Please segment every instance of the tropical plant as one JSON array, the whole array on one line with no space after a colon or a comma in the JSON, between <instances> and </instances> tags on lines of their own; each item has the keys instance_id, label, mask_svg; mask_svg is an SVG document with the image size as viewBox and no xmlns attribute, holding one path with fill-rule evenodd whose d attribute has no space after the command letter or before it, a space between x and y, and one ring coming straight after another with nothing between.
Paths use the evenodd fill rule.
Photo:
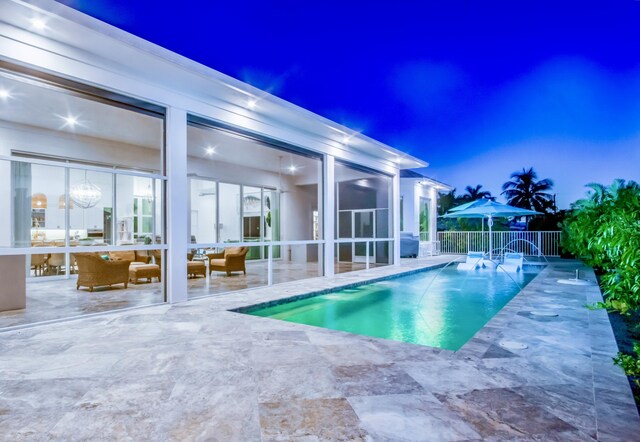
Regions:
<instances>
[{"instance_id":1,"label":"tropical plant","mask_svg":"<svg viewBox=\"0 0 640 442\"><path fill-rule=\"evenodd\" d=\"M465 187L466 193L461 197L469 201L473 201L484 198L491 198L491 192L482 190L481 189L483 186L479 184L474 187L468 186Z\"/></svg>"},{"instance_id":2,"label":"tropical plant","mask_svg":"<svg viewBox=\"0 0 640 442\"><path fill-rule=\"evenodd\" d=\"M640 389L640 343L634 343L633 352L636 354L624 354L619 352L617 357L614 359L614 363L622 367L627 375L631 378L634 384Z\"/></svg>"},{"instance_id":3,"label":"tropical plant","mask_svg":"<svg viewBox=\"0 0 640 442\"><path fill-rule=\"evenodd\" d=\"M512 173L509 180L503 184L501 194L505 196L509 205L540 212L553 211L554 209L553 195L547 192L553 189L554 182L550 179L537 180L537 174L532 167L526 170L523 167L522 172L516 172Z\"/></svg>"},{"instance_id":4,"label":"tropical plant","mask_svg":"<svg viewBox=\"0 0 640 442\"><path fill-rule=\"evenodd\" d=\"M438 199L438 215L442 215L446 214L449 210L457 205L456 201L459 199L456 195L456 188L447 193L442 195Z\"/></svg>"},{"instance_id":5,"label":"tropical plant","mask_svg":"<svg viewBox=\"0 0 640 442\"><path fill-rule=\"evenodd\" d=\"M595 306L628 315L634 311L640 310L640 185L632 181L616 180L608 187L594 183L586 185L591 189L587 198L573 203L571 212L562 224L563 232L562 248L582 259L602 274L600 281L604 294L604 301ZM640 347L637 343L634 349L635 355L618 354L615 362L623 367L630 377L640 375Z\"/></svg>"}]
</instances>

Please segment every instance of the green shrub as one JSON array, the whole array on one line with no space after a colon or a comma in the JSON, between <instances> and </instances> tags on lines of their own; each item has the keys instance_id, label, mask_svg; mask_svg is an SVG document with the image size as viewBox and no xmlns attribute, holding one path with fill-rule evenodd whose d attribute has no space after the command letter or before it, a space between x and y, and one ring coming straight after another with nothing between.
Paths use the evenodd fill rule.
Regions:
<instances>
[{"instance_id":1,"label":"green shrub","mask_svg":"<svg viewBox=\"0 0 640 442\"><path fill-rule=\"evenodd\" d=\"M626 183L622 180L616 180L609 188L599 184L589 184L591 191L587 199L580 200L573 204L571 212L562 224L563 234L563 248L593 267L602 274L600 282L604 293L604 301L596 306L627 315L640 309L640 185L632 181ZM634 347L635 354L628 355L620 354L613 360L623 367L629 376L640 376L640 346L637 342Z\"/></svg>"}]
</instances>

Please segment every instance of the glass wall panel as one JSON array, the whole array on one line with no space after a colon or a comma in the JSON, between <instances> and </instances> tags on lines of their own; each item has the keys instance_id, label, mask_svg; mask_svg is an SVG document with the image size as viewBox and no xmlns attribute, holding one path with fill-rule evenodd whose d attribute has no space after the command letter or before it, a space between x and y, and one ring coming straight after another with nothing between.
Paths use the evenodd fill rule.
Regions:
<instances>
[{"instance_id":1,"label":"glass wall panel","mask_svg":"<svg viewBox=\"0 0 640 442\"><path fill-rule=\"evenodd\" d=\"M278 191L274 189L269 189L263 188L263 203L262 211L264 218L264 241L280 241L280 236L281 232L280 225L281 225L280 218L280 196ZM281 246L273 246L272 255L273 258L279 258L281 255ZM264 252L264 256L267 256L267 248L265 245Z\"/></svg>"},{"instance_id":2,"label":"glass wall panel","mask_svg":"<svg viewBox=\"0 0 640 442\"><path fill-rule=\"evenodd\" d=\"M154 179L155 198L154 202L155 220L155 236L154 243L159 244L164 243L164 197L163 199L164 191L164 181L159 179Z\"/></svg>"},{"instance_id":3,"label":"glass wall panel","mask_svg":"<svg viewBox=\"0 0 640 442\"><path fill-rule=\"evenodd\" d=\"M215 243L218 239L217 230L218 226L217 197L217 185L216 181L193 178L190 181L190 230L189 241L193 243Z\"/></svg>"},{"instance_id":4,"label":"glass wall panel","mask_svg":"<svg viewBox=\"0 0 640 442\"><path fill-rule=\"evenodd\" d=\"M242 206L243 234L243 242L262 242L265 229L265 224L264 216L262 211L263 207L262 200L262 189L245 185L243 188ZM247 255L247 259L263 259L262 253L263 249L261 246L251 246Z\"/></svg>"},{"instance_id":5,"label":"glass wall panel","mask_svg":"<svg viewBox=\"0 0 640 442\"><path fill-rule=\"evenodd\" d=\"M64 207L59 207L59 197L65 195L65 169L61 167L49 166L17 161L12 161L10 169L9 181L12 197L8 203L6 214L13 213L13 226L11 234L12 247L65 246L66 219ZM11 217L3 217L6 231L9 226Z\"/></svg>"},{"instance_id":6,"label":"glass wall panel","mask_svg":"<svg viewBox=\"0 0 640 442\"><path fill-rule=\"evenodd\" d=\"M117 174L116 182L115 239L115 245L152 244L156 234L155 209L154 190L155 186L152 178Z\"/></svg>"},{"instance_id":7,"label":"glass wall panel","mask_svg":"<svg viewBox=\"0 0 640 442\"><path fill-rule=\"evenodd\" d=\"M113 174L93 171L69 169L69 192L65 199L65 195L61 196L60 201L63 207L68 203L70 226L70 245L74 246L81 245L94 245L105 244L114 245L113 224Z\"/></svg>"},{"instance_id":8,"label":"glass wall panel","mask_svg":"<svg viewBox=\"0 0 640 442\"><path fill-rule=\"evenodd\" d=\"M380 173L341 163L336 163L335 171L336 181L336 237L341 240L353 239L349 242L341 242L336 245L335 257L336 261L335 271L338 273L362 269L368 262L369 267L391 264L390 241L361 241L368 239L382 239L389 238L392 234L391 194L392 178Z\"/></svg>"},{"instance_id":9,"label":"glass wall panel","mask_svg":"<svg viewBox=\"0 0 640 442\"><path fill-rule=\"evenodd\" d=\"M206 293L237 290L243 286L254 287L268 283L268 244L277 241L306 241L323 240L322 217L322 164L321 157L306 152L274 145L210 126L195 117L189 117L193 120L188 128L188 170L192 183L190 195L190 223L192 231L202 232L202 196L195 190L196 180L217 183L216 199L209 201L217 207L208 209L217 213L217 242L221 246L207 251L205 246L212 243L199 233L196 237L194 251L201 252L195 259L207 254L211 262L221 259L220 254L238 252L232 244L225 247L223 243L245 243L247 248L244 258L247 275L242 271L214 271L207 281L190 280L190 296ZM275 278L273 283L302 275L317 275L319 258L322 250L317 245L277 245L272 248L273 267L289 272L291 276ZM293 264L313 268L308 272L295 273ZM211 285L216 277L216 289ZM217 261L213 268L221 268Z\"/></svg>"},{"instance_id":10,"label":"glass wall panel","mask_svg":"<svg viewBox=\"0 0 640 442\"><path fill-rule=\"evenodd\" d=\"M218 209L220 223L219 226L219 234L220 242L239 242L242 238L241 213L241 185L222 183L219 184L219 211Z\"/></svg>"}]
</instances>

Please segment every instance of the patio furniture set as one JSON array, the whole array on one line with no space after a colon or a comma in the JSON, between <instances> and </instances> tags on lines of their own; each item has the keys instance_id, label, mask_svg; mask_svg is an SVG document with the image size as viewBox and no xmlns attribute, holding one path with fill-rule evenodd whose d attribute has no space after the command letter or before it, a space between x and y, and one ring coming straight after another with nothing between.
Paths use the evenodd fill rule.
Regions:
<instances>
[{"instance_id":1,"label":"patio furniture set","mask_svg":"<svg viewBox=\"0 0 640 442\"><path fill-rule=\"evenodd\" d=\"M126 289L129 282L136 284L143 278L152 283L152 277L161 282L161 267L162 253L158 250L152 250L151 255L147 255L140 251L122 251L103 254L96 252L73 254L78 268L77 290L81 287L88 287L91 292L98 286L110 286L114 284L123 284ZM242 271L246 276L246 268L245 261L249 247L228 247L221 252L202 255L198 257L191 253L187 254L187 277L206 277L207 271L206 261L209 262L209 273L216 271L224 272L229 276L234 272Z\"/></svg>"}]
</instances>

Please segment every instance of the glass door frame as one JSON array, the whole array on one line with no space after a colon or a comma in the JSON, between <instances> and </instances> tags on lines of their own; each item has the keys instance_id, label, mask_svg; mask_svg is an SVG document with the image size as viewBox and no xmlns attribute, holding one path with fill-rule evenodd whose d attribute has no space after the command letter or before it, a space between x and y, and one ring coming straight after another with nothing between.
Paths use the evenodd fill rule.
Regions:
<instances>
[{"instance_id":1,"label":"glass door frame","mask_svg":"<svg viewBox=\"0 0 640 442\"><path fill-rule=\"evenodd\" d=\"M360 209L352 210L352 214L351 218L352 224L352 231L353 239L376 239L376 208L371 209ZM372 236L368 237L360 237L356 236L356 214L362 214L367 213L371 214L372 226ZM359 255L356 253L357 245L355 240L352 244L352 262L363 263L367 261L367 254L366 249L369 249L370 262L376 262L376 248L371 246L367 247L368 242L365 243L365 255Z\"/></svg>"}]
</instances>

